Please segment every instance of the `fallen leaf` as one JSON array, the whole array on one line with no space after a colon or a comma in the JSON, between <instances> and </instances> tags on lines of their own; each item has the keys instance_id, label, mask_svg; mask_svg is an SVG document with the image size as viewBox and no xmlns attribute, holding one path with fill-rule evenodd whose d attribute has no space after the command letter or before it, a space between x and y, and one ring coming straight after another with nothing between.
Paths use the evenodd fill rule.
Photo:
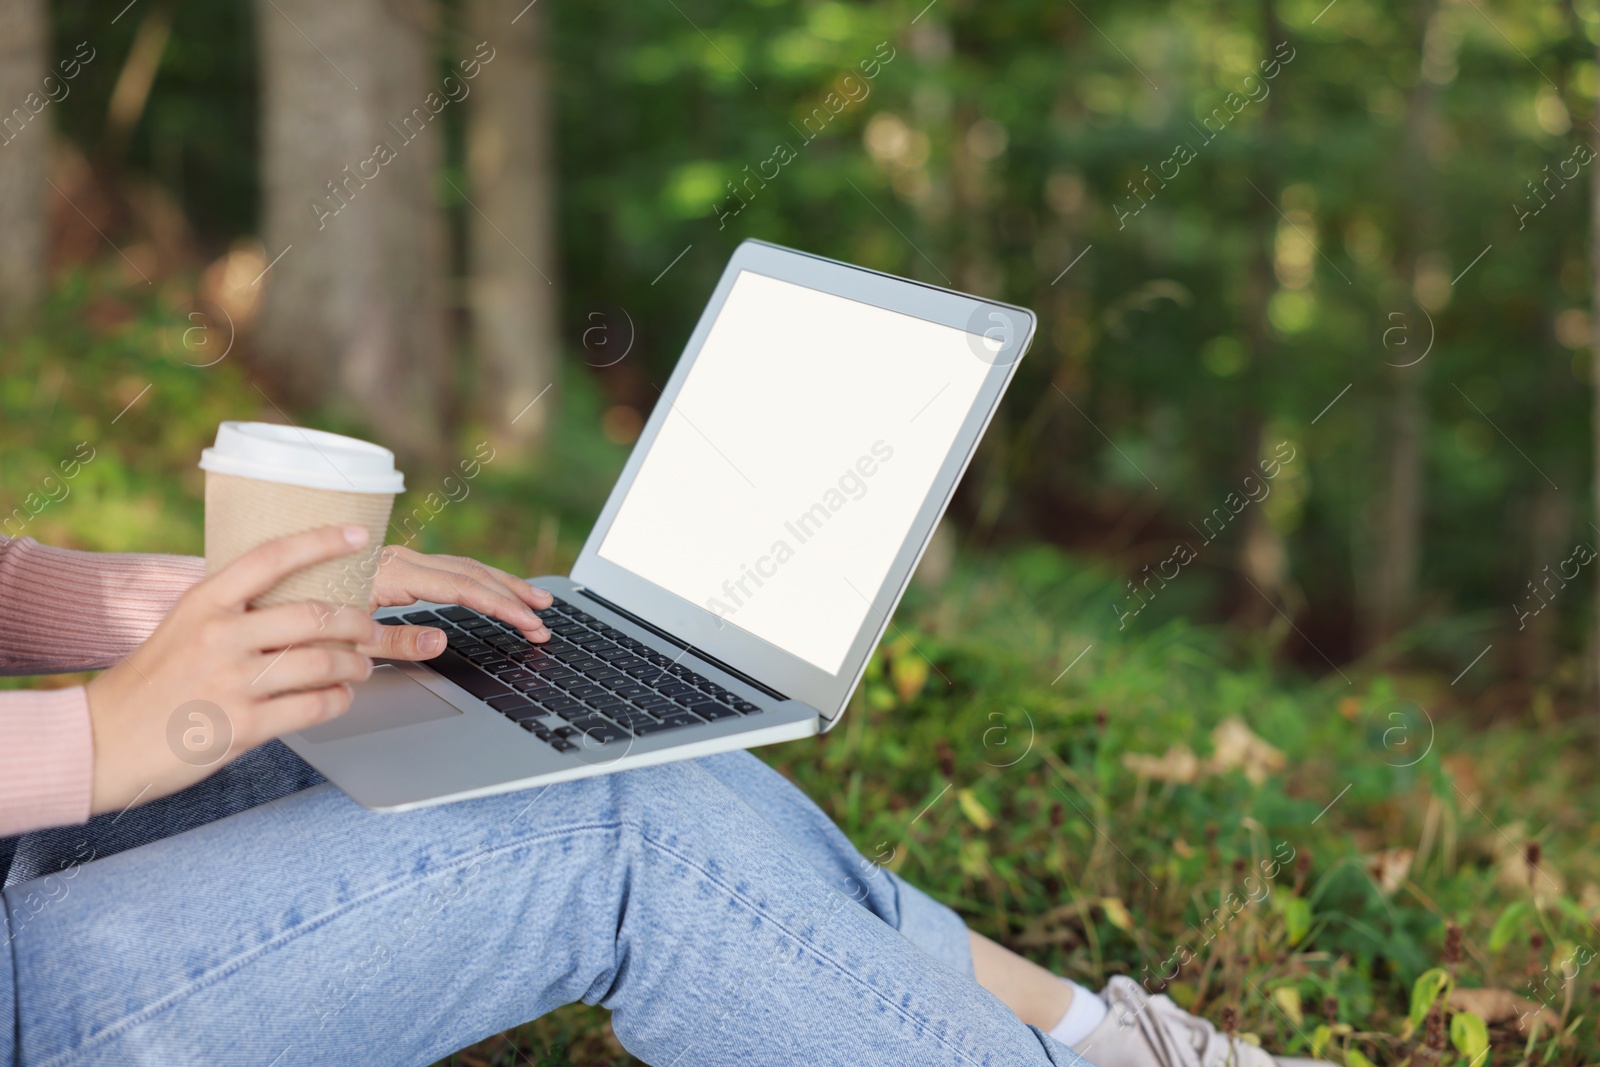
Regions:
<instances>
[{"instance_id":1,"label":"fallen leaf","mask_svg":"<svg viewBox=\"0 0 1600 1067\"><path fill-rule=\"evenodd\" d=\"M1312 1056L1315 1059L1321 1059L1324 1050L1331 1041L1332 1033L1329 1027L1324 1024L1319 1024L1313 1032L1310 1039Z\"/></svg>"},{"instance_id":2,"label":"fallen leaf","mask_svg":"<svg viewBox=\"0 0 1600 1067\"><path fill-rule=\"evenodd\" d=\"M919 654L897 656L890 661L889 670L891 682L901 702L909 702L924 688L929 674L929 662Z\"/></svg>"},{"instance_id":3,"label":"fallen leaf","mask_svg":"<svg viewBox=\"0 0 1600 1067\"><path fill-rule=\"evenodd\" d=\"M1552 1030L1559 1024L1559 1017L1545 1006L1504 989L1478 989L1454 989L1449 998L1450 1009L1457 1012L1471 1012L1492 1026L1515 1019L1519 1033L1526 1037L1537 1024L1547 1024Z\"/></svg>"},{"instance_id":4,"label":"fallen leaf","mask_svg":"<svg viewBox=\"0 0 1600 1067\"><path fill-rule=\"evenodd\" d=\"M1229 716L1212 731L1213 752L1205 768L1208 773L1219 773L1237 768L1242 770L1249 781L1257 785L1263 783L1270 774L1282 770L1287 763L1283 753L1254 733L1242 719L1236 716Z\"/></svg>"},{"instance_id":5,"label":"fallen leaf","mask_svg":"<svg viewBox=\"0 0 1600 1067\"><path fill-rule=\"evenodd\" d=\"M1282 770L1287 763L1283 753L1258 736L1238 716L1229 716L1212 731L1213 754L1203 763L1185 743L1173 744L1162 757L1139 753L1125 753L1122 757L1123 767L1136 774L1155 781L1190 784L1209 776L1240 768L1250 782L1259 785L1272 773Z\"/></svg>"},{"instance_id":6,"label":"fallen leaf","mask_svg":"<svg viewBox=\"0 0 1600 1067\"><path fill-rule=\"evenodd\" d=\"M1111 897L1105 897L1098 901L1107 919L1116 927L1126 932L1131 932L1133 927L1133 920L1131 914L1124 903L1119 898Z\"/></svg>"},{"instance_id":7,"label":"fallen leaf","mask_svg":"<svg viewBox=\"0 0 1600 1067\"><path fill-rule=\"evenodd\" d=\"M1409 874L1414 857L1414 850L1406 848L1398 848L1383 851L1367 857L1368 870L1385 896L1392 896L1405 882Z\"/></svg>"},{"instance_id":8,"label":"fallen leaf","mask_svg":"<svg viewBox=\"0 0 1600 1067\"><path fill-rule=\"evenodd\" d=\"M1283 986L1274 990L1271 995L1272 1002L1278 1006L1296 1028L1303 1024L1302 1000L1298 990L1291 986Z\"/></svg>"},{"instance_id":9,"label":"fallen leaf","mask_svg":"<svg viewBox=\"0 0 1600 1067\"><path fill-rule=\"evenodd\" d=\"M1187 745L1180 743L1170 747L1165 755L1158 757L1145 754L1125 753L1122 758L1123 767L1137 775L1157 781L1187 784L1197 781L1200 776L1200 760Z\"/></svg>"},{"instance_id":10,"label":"fallen leaf","mask_svg":"<svg viewBox=\"0 0 1600 1067\"><path fill-rule=\"evenodd\" d=\"M980 830L985 832L993 826L993 818L987 810L970 789L962 788L957 791L957 798L959 806L970 822Z\"/></svg>"},{"instance_id":11,"label":"fallen leaf","mask_svg":"<svg viewBox=\"0 0 1600 1067\"><path fill-rule=\"evenodd\" d=\"M1519 820L1507 824L1489 839L1498 860L1496 880L1501 886L1514 891L1531 892L1537 904L1551 903L1565 893L1565 881L1561 874L1546 864L1533 865L1528 858L1528 846L1534 841L1527 835L1525 825Z\"/></svg>"}]
</instances>

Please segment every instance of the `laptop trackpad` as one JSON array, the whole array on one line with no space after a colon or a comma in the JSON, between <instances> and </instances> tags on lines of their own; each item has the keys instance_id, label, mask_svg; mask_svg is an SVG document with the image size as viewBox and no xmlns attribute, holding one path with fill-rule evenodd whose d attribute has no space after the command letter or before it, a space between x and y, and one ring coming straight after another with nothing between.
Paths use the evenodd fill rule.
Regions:
<instances>
[{"instance_id":1,"label":"laptop trackpad","mask_svg":"<svg viewBox=\"0 0 1600 1067\"><path fill-rule=\"evenodd\" d=\"M299 738L316 743L346 739L368 733L427 722L463 713L393 664L378 664L369 679L356 686L352 706L343 716L300 733Z\"/></svg>"}]
</instances>

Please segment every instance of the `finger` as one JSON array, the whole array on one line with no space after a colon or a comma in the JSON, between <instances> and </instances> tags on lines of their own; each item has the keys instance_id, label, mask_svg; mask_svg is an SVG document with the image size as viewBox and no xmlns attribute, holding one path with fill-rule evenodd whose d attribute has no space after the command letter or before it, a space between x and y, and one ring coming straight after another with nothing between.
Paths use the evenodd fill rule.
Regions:
<instances>
[{"instance_id":1,"label":"finger","mask_svg":"<svg viewBox=\"0 0 1600 1067\"><path fill-rule=\"evenodd\" d=\"M320 724L345 713L353 702L353 688L346 683L320 689L283 695L266 700L257 706L257 721L268 738L275 738Z\"/></svg>"},{"instance_id":2,"label":"finger","mask_svg":"<svg viewBox=\"0 0 1600 1067\"><path fill-rule=\"evenodd\" d=\"M461 571L444 570L432 565L414 564L406 571L406 590L420 599L441 603L460 604L500 619L520 629L529 640L541 642L548 639L549 633L541 619L525 604L511 596L509 591L496 582L481 580Z\"/></svg>"},{"instance_id":3,"label":"finger","mask_svg":"<svg viewBox=\"0 0 1600 1067\"><path fill-rule=\"evenodd\" d=\"M404 545L385 544L377 557L378 564L369 599L369 613L381 607L410 605L416 598L405 594L403 572L411 566L414 559L422 558L422 554Z\"/></svg>"},{"instance_id":4,"label":"finger","mask_svg":"<svg viewBox=\"0 0 1600 1067\"><path fill-rule=\"evenodd\" d=\"M204 583L213 602L223 606L242 609L249 601L266 592L289 574L313 564L351 554L366 545L369 535L362 526L328 526L266 542L240 557Z\"/></svg>"},{"instance_id":5,"label":"finger","mask_svg":"<svg viewBox=\"0 0 1600 1067\"><path fill-rule=\"evenodd\" d=\"M261 663L250 683L253 690L268 695L298 690L324 688L338 683L362 681L370 675L373 668L371 658L350 648L324 645L296 646L275 654L264 654L257 658Z\"/></svg>"},{"instance_id":6,"label":"finger","mask_svg":"<svg viewBox=\"0 0 1600 1067\"><path fill-rule=\"evenodd\" d=\"M424 660L433 658L442 652L446 645L446 636L442 630L431 627L404 625L380 625L376 641L357 645L357 651L374 657L401 660Z\"/></svg>"},{"instance_id":7,"label":"finger","mask_svg":"<svg viewBox=\"0 0 1600 1067\"><path fill-rule=\"evenodd\" d=\"M452 555L427 555L403 546L386 546L384 562L387 571L379 571L384 580L374 585L373 607L413 603L418 597L411 587L418 568L428 568L502 587L520 602L536 610L545 610L553 604L554 598L550 593L500 569L468 557Z\"/></svg>"},{"instance_id":8,"label":"finger","mask_svg":"<svg viewBox=\"0 0 1600 1067\"><path fill-rule=\"evenodd\" d=\"M358 645L375 643L375 631L382 628L362 609L316 601L303 602L279 605L245 613L238 617L237 628L243 648L249 651L277 650L312 641L345 641Z\"/></svg>"},{"instance_id":9,"label":"finger","mask_svg":"<svg viewBox=\"0 0 1600 1067\"><path fill-rule=\"evenodd\" d=\"M534 586L517 576L488 564L466 557L451 555L441 555L432 557L423 557L438 565L447 561L468 567L466 573L473 574L470 568L476 567L486 572L495 580L502 584L520 600L537 611L545 610L553 604L554 597L547 591ZM473 575L481 578L481 574Z\"/></svg>"}]
</instances>

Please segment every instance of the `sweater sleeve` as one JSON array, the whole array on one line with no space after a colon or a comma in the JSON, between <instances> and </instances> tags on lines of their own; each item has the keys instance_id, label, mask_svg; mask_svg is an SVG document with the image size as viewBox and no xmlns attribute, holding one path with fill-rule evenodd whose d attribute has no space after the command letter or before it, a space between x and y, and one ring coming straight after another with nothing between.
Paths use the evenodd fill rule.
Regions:
<instances>
[{"instance_id":1,"label":"sweater sleeve","mask_svg":"<svg viewBox=\"0 0 1600 1067\"><path fill-rule=\"evenodd\" d=\"M124 657L146 639L184 591L204 578L204 559L169 555L92 553L44 546L26 536L19 539L0 538L0 674L41 674L104 668Z\"/></svg>"},{"instance_id":2,"label":"sweater sleeve","mask_svg":"<svg viewBox=\"0 0 1600 1067\"><path fill-rule=\"evenodd\" d=\"M126 656L149 635L185 590L205 577L203 559L163 555L104 554L45 547L30 538L0 538L0 674L54 673L107 667ZM63 689L0 691L0 836L88 821L92 801L93 736L84 686Z\"/></svg>"},{"instance_id":3,"label":"sweater sleeve","mask_svg":"<svg viewBox=\"0 0 1600 1067\"><path fill-rule=\"evenodd\" d=\"M51 827L87 822L92 802L93 744L85 688L79 687L50 690L23 690L0 692L0 837Z\"/></svg>"}]
</instances>

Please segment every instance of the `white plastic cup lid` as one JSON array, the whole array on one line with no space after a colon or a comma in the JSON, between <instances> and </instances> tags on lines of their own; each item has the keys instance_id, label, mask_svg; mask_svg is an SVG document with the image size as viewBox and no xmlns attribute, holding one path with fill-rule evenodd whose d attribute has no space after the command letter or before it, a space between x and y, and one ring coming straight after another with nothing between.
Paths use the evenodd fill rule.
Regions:
<instances>
[{"instance_id":1,"label":"white plastic cup lid","mask_svg":"<svg viewBox=\"0 0 1600 1067\"><path fill-rule=\"evenodd\" d=\"M403 474L395 468L393 452L376 444L329 432L261 422L224 421L220 424L214 446L203 450L198 467L207 471L305 487L350 492L396 494L404 490Z\"/></svg>"}]
</instances>

